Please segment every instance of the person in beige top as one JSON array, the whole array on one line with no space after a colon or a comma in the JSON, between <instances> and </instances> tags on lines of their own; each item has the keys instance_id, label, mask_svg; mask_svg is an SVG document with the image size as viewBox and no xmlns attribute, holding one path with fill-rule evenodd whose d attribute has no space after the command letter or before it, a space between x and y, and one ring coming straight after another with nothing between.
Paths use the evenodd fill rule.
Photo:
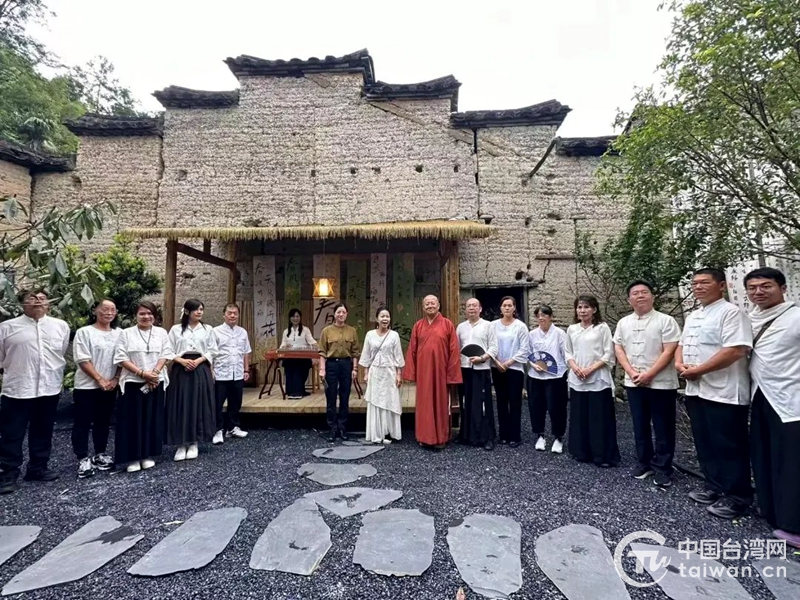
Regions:
<instances>
[{"instance_id":1,"label":"person in beige top","mask_svg":"<svg viewBox=\"0 0 800 600\"><path fill-rule=\"evenodd\" d=\"M326 412L327 422L330 429L328 440L334 442L338 433L342 440L347 440L346 424L349 412L349 398L353 378L357 376L357 368L360 350L356 329L346 324L347 310L345 304L339 303L334 306L334 323L323 329L318 344L320 355L320 378L324 381L327 407ZM339 399L338 416L337 413L337 394Z\"/></svg>"}]
</instances>

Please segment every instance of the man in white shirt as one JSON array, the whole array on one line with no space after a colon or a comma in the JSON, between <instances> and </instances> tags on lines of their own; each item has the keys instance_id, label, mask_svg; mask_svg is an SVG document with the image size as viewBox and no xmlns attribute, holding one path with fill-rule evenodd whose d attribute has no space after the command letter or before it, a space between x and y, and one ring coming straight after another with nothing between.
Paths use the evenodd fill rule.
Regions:
<instances>
[{"instance_id":1,"label":"man in white shirt","mask_svg":"<svg viewBox=\"0 0 800 600\"><path fill-rule=\"evenodd\" d=\"M458 439L459 443L480 446L489 451L495 448L495 434L494 411L491 389L491 360L497 357L498 345L495 329L489 322L481 318L482 307L477 299L471 298L465 302L465 312L467 320L458 325L456 332L461 350L468 346L479 346L484 352L479 355L460 355L463 384L459 386L459 395L461 403L461 425Z\"/></svg>"},{"instance_id":2,"label":"man in white shirt","mask_svg":"<svg viewBox=\"0 0 800 600\"><path fill-rule=\"evenodd\" d=\"M18 489L17 481L23 461L23 440L28 432L29 459L24 479L28 481L55 481L59 476L47 467L51 452L53 427L66 363L64 356L69 344L70 331L67 322L47 316L49 304L46 293L26 291L20 294L24 315L0 323L0 366L3 370L3 382L0 397L0 494L11 493Z\"/></svg>"},{"instance_id":3,"label":"man in white shirt","mask_svg":"<svg viewBox=\"0 0 800 600\"><path fill-rule=\"evenodd\" d=\"M224 310L224 323L214 328L218 351L214 364L216 404L216 419L217 431L212 439L212 444L223 444L225 435L229 437L243 438L247 436L247 432L241 429L239 415L242 403L244 383L250 379L249 366L250 355L252 351L247 331L238 325L240 311L237 304L227 304ZM227 412L223 415L223 406L227 398Z\"/></svg>"},{"instance_id":4,"label":"man in white shirt","mask_svg":"<svg viewBox=\"0 0 800 600\"><path fill-rule=\"evenodd\" d=\"M750 300L756 307L751 314L754 338L750 366L752 380L751 453L756 492L760 513L774 529L774 536L800 549L800 432L800 310L793 302L785 301L786 279L781 271L771 268L759 268L747 274L744 279L745 288Z\"/></svg>"},{"instance_id":5,"label":"man in white shirt","mask_svg":"<svg viewBox=\"0 0 800 600\"><path fill-rule=\"evenodd\" d=\"M625 316L618 322L614 337L615 352L618 362L625 372L624 384L632 416L637 462L632 472L633 477L642 480L653 474L655 484L662 487L670 487L676 435L676 402L678 378L672 362L681 335L680 328L674 318L654 309L654 290L649 282L638 280L631 283L627 289L628 301L634 310L632 314ZM654 449L651 431L651 424L656 439Z\"/></svg>"},{"instance_id":6,"label":"man in white shirt","mask_svg":"<svg viewBox=\"0 0 800 600\"><path fill-rule=\"evenodd\" d=\"M747 355L752 347L753 336L749 319L743 311L723 298L727 284L724 271L707 268L696 271L691 283L694 296L701 306L687 317L682 337L675 356L675 367L686 382L686 406L689 414L699 464L705 477L705 489L692 491L688 496L696 502L707 505L710 513L721 518L732 519L746 513L753 499L750 477L748 418L750 395Z\"/></svg>"}]
</instances>

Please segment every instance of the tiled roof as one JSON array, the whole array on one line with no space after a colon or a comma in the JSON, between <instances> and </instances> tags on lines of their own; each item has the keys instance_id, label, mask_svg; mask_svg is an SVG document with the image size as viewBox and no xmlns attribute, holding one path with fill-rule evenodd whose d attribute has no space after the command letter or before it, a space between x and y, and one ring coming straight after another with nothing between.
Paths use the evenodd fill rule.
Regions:
<instances>
[{"instance_id":1,"label":"tiled roof","mask_svg":"<svg viewBox=\"0 0 800 600\"><path fill-rule=\"evenodd\" d=\"M81 136L136 136L161 135L163 122L162 117L132 117L110 116L94 114L87 114L78 119L65 122L66 126L75 134Z\"/></svg>"},{"instance_id":2,"label":"tiled roof","mask_svg":"<svg viewBox=\"0 0 800 600\"><path fill-rule=\"evenodd\" d=\"M554 99L541 103L517 109L468 111L452 114L450 118L453 127L476 128L512 126L539 125L551 125L560 126L567 114L572 110Z\"/></svg>"},{"instance_id":3,"label":"tiled roof","mask_svg":"<svg viewBox=\"0 0 800 600\"><path fill-rule=\"evenodd\" d=\"M239 90L223 91L209 91L197 90L176 86L170 86L162 90L154 92L153 95L165 108L218 108L234 106L238 104L239 100Z\"/></svg>"},{"instance_id":4,"label":"tiled roof","mask_svg":"<svg viewBox=\"0 0 800 600\"><path fill-rule=\"evenodd\" d=\"M68 156L57 156L31 150L19 144L6 140L0 139L0 160L6 161L26 167L32 171L36 172L49 171L68 171L74 169L74 157Z\"/></svg>"},{"instance_id":5,"label":"tiled roof","mask_svg":"<svg viewBox=\"0 0 800 600\"><path fill-rule=\"evenodd\" d=\"M458 92L461 84L452 74L439 78L423 82L408 84L392 84L380 81L364 84L363 93L366 98L376 100L413 99L451 98L451 110L457 110Z\"/></svg>"}]
</instances>

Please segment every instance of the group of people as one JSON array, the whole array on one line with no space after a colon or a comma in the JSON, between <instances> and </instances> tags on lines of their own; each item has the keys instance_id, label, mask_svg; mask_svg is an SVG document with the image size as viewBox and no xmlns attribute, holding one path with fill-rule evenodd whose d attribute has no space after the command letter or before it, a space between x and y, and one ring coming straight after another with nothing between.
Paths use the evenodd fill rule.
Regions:
<instances>
[{"instance_id":1,"label":"group of people","mask_svg":"<svg viewBox=\"0 0 800 600\"><path fill-rule=\"evenodd\" d=\"M90 324L77 330L73 344L73 357L76 364L72 445L78 462L77 477L86 478L116 465L130 473L153 467L165 444L177 446L174 461L197 459L199 442L224 443L225 437L244 438L248 434L238 426L244 384L248 379L251 348L246 330L238 326L239 308L233 303L225 307L223 324L214 328L202 322L204 307L200 300L188 300L184 306L181 321L168 332L156 325L157 309L151 302L141 301L136 308L134 326L124 329L117 328L117 307L111 299L102 299L91 312ZM52 434L70 339L70 330L67 322L48 316L49 302L46 293L34 291L20 293L23 315L0 323L0 366L4 370L0 402L0 493L16 492L23 459L23 440L28 433L29 459L24 478L29 481L53 481L59 477L48 465L52 446ZM116 413L114 458L107 452L111 417ZM91 430L93 453L88 451Z\"/></svg>"}]
</instances>

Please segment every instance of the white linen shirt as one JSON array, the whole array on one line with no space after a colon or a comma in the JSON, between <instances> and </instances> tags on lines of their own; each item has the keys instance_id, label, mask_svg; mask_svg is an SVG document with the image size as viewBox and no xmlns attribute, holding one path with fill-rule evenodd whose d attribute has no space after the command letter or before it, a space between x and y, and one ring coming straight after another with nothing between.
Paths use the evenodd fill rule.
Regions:
<instances>
[{"instance_id":1,"label":"white linen shirt","mask_svg":"<svg viewBox=\"0 0 800 600\"><path fill-rule=\"evenodd\" d=\"M187 354L200 354L212 365L217 352L217 343L211 326L198 323L193 329L190 324L184 331L181 324L176 324L170 329L169 336L176 357L181 357Z\"/></svg>"},{"instance_id":2,"label":"white linen shirt","mask_svg":"<svg viewBox=\"0 0 800 600\"><path fill-rule=\"evenodd\" d=\"M593 391L601 391L608 388L614 389L611 367L615 364L612 336L609 326L602 321L599 325L591 325L585 329L580 323L572 324L567 330L565 344L565 355L567 361L572 360L581 368L589 367L598 361L603 361L606 365L582 381L571 369L568 376L568 386L580 392Z\"/></svg>"},{"instance_id":3,"label":"white linen shirt","mask_svg":"<svg viewBox=\"0 0 800 600\"><path fill-rule=\"evenodd\" d=\"M534 369L529 362L528 373L530 377L538 379L554 379L562 377L568 368L566 361L566 355L565 351L566 343L566 334L564 330L552 324L546 333L539 327L529 332L529 342L531 353L540 352L547 353L555 359L557 370L556 374L547 371L541 372Z\"/></svg>"},{"instance_id":4,"label":"white linen shirt","mask_svg":"<svg viewBox=\"0 0 800 600\"><path fill-rule=\"evenodd\" d=\"M37 321L27 316L23 315L0 323L0 366L3 370L2 395L18 399L26 399L57 395L61 391L66 361L64 357L69 345L70 328L65 321L46 316Z\"/></svg>"},{"instance_id":5,"label":"white linen shirt","mask_svg":"<svg viewBox=\"0 0 800 600\"><path fill-rule=\"evenodd\" d=\"M73 342L73 359L78 366L75 373L74 389L100 389L100 384L91 377L80 368L81 363L90 362L101 377L107 380L113 379L118 368L114 363L114 354L117 342L122 331L119 327L106 332L92 325L78 329Z\"/></svg>"},{"instance_id":6,"label":"white linen shirt","mask_svg":"<svg viewBox=\"0 0 800 600\"><path fill-rule=\"evenodd\" d=\"M131 361L140 369L147 371L153 370L160 359L171 360L176 357L169 336L165 329L154 326L145 334L135 325L122 331L119 337L114 356L115 365L121 365L125 361ZM123 390L127 382L145 383L144 379L123 368L120 385ZM159 379L164 382L165 390L169 383L168 369L164 368L160 371Z\"/></svg>"},{"instance_id":7,"label":"white linen shirt","mask_svg":"<svg viewBox=\"0 0 800 600\"><path fill-rule=\"evenodd\" d=\"M472 368L476 370L491 370L491 359L496 358L498 354L498 344L495 329L489 321L480 318L473 324L467 320L459 324L456 330L457 336L459 340L459 348L463 349L466 345L475 344L483 348L490 358L487 362L471 364L468 356L460 355L461 368Z\"/></svg>"},{"instance_id":8,"label":"white linen shirt","mask_svg":"<svg viewBox=\"0 0 800 600\"><path fill-rule=\"evenodd\" d=\"M644 315L639 316L635 312L624 317L618 322L613 339L614 344L622 347L630 364L637 372L642 373L648 371L655 363L663 352L664 344L680 342L681 330L675 318L654 309ZM678 375L672 360L670 363L656 375L648 387L652 389L678 389ZM636 387L629 375L625 373L624 385L628 387Z\"/></svg>"},{"instance_id":9,"label":"white linen shirt","mask_svg":"<svg viewBox=\"0 0 800 600\"><path fill-rule=\"evenodd\" d=\"M514 362L508 368L512 370L520 371L524 373L530 352L529 348L528 329L526 325L521 321L516 319L508 326L504 325L501 319L497 319L491 323L494 327L498 345L498 353L497 360L501 362L505 362L513 359Z\"/></svg>"},{"instance_id":10,"label":"white linen shirt","mask_svg":"<svg viewBox=\"0 0 800 600\"><path fill-rule=\"evenodd\" d=\"M238 325L232 327L227 324L222 324L213 329L217 344L217 355L214 362L214 369L215 379L219 381L238 381L244 379L244 357L252 352L250 341L246 330Z\"/></svg>"},{"instance_id":11,"label":"white linen shirt","mask_svg":"<svg viewBox=\"0 0 800 600\"><path fill-rule=\"evenodd\" d=\"M680 343L683 355L683 363L687 365L699 365L707 361L723 348L744 346L752 349L753 334L750 322L746 314L736 306L722 298L712 304L698 309L688 315ZM692 381L687 380L685 392L687 396L697 396L703 399L732 405L748 405L750 401L750 386L747 357L744 357L727 367L701 376L696 380Z\"/></svg>"},{"instance_id":12,"label":"white linen shirt","mask_svg":"<svg viewBox=\"0 0 800 600\"><path fill-rule=\"evenodd\" d=\"M800 421L800 358L797 353L800 348L800 307L793 306L780 315L757 341L751 354L750 371L752 378L752 396L760 388L766 399L784 423Z\"/></svg>"},{"instance_id":13,"label":"white linen shirt","mask_svg":"<svg viewBox=\"0 0 800 600\"><path fill-rule=\"evenodd\" d=\"M306 326L303 326L303 331L299 336L297 332L297 328L293 326L287 330L284 330L283 339L280 348L282 349L305 350L309 350L313 349L317 342L314 339L310 329Z\"/></svg>"}]
</instances>

